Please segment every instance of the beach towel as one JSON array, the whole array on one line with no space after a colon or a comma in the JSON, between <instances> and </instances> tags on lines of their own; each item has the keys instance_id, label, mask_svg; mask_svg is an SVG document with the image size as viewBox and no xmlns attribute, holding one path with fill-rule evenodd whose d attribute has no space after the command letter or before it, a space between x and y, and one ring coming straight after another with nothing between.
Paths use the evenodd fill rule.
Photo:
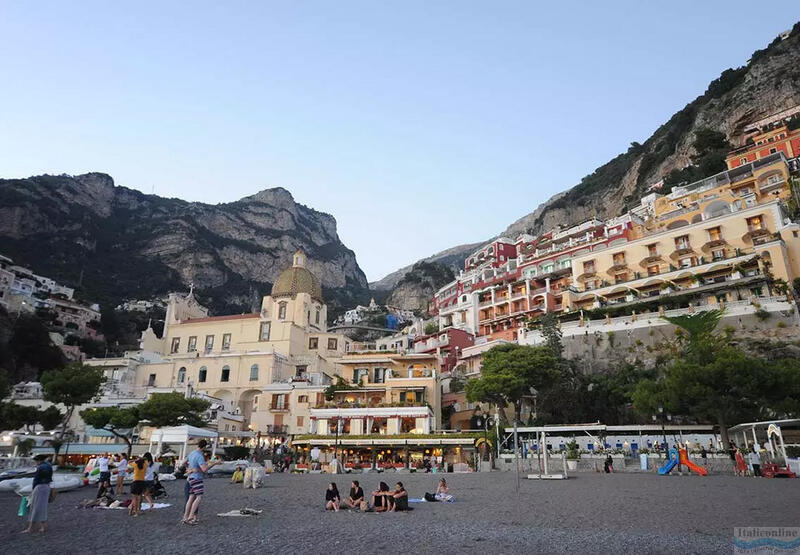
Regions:
<instances>
[{"instance_id":1,"label":"beach towel","mask_svg":"<svg viewBox=\"0 0 800 555\"><path fill-rule=\"evenodd\" d=\"M244 509L232 510L225 513L218 513L217 516L224 517L236 517L255 516L259 515L264 511L250 508L242 508Z\"/></svg>"},{"instance_id":2,"label":"beach towel","mask_svg":"<svg viewBox=\"0 0 800 555\"><path fill-rule=\"evenodd\" d=\"M130 507L120 506L113 507L115 506L99 506L96 508L105 509L111 509L124 510ZM154 509L160 509L172 506L168 503L155 503L153 506ZM147 503L142 503L141 508L142 511L149 510L151 504Z\"/></svg>"},{"instance_id":3,"label":"beach towel","mask_svg":"<svg viewBox=\"0 0 800 555\"><path fill-rule=\"evenodd\" d=\"M422 503L427 501L423 498L412 498L408 499L409 504L410 503Z\"/></svg>"}]
</instances>

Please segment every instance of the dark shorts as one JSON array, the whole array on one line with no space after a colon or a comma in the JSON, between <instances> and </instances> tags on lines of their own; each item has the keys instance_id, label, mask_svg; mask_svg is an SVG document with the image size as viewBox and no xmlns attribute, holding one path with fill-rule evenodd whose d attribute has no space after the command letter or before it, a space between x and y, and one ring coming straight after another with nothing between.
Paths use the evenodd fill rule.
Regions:
<instances>
[{"instance_id":1,"label":"dark shorts","mask_svg":"<svg viewBox=\"0 0 800 555\"><path fill-rule=\"evenodd\" d=\"M100 472L99 479L97 480L101 483L110 482L111 474L110 472Z\"/></svg>"},{"instance_id":2,"label":"dark shorts","mask_svg":"<svg viewBox=\"0 0 800 555\"><path fill-rule=\"evenodd\" d=\"M204 491L204 486L203 479L199 478L189 478L188 481L189 487L189 491L190 495L198 496L203 495Z\"/></svg>"},{"instance_id":3,"label":"dark shorts","mask_svg":"<svg viewBox=\"0 0 800 555\"><path fill-rule=\"evenodd\" d=\"M146 490L146 482L142 480L137 480L132 483L131 488L131 493L134 495L142 495Z\"/></svg>"}]
</instances>

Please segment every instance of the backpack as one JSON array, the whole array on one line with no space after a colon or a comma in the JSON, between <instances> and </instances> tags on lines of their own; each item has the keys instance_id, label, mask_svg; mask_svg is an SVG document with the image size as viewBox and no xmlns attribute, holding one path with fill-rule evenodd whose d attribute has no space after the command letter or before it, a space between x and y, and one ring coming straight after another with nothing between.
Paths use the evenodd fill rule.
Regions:
<instances>
[{"instance_id":1,"label":"backpack","mask_svg":"<svg viewBox=\"0 0 800 555\"><path fill-rule=\"evenodd\" d=\"M424 498L426 502L436 502L438 501L435 496L434 494L426 492L424 495Z\"/></svg>"}]
</instances>

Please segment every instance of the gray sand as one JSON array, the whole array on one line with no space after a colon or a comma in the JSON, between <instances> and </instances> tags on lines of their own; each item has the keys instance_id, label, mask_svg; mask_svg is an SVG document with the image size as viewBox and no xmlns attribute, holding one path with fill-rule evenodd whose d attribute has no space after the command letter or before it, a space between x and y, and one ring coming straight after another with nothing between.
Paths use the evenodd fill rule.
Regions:
<instances>
[{"instance_id":1,"label":"gray sand","mask_svg":"<svg viewBox=\"0 0 800 555\"><path fill-rule=\"evenodd\" d=\"M267 478L266 488L248 491L221 478L207 479L200 525L192 527L179 524L183 506L183 481L165 482L172 507L131 519L126 511L86 510L73 508L81 499L94 496L90 487L60 494L51 508L49 529L44 536L19 535L24 523L16 514L19 498L12 494L0 494L0 553L144 552L149 553L268 553L277 552L388 553L411 552L436 553L501 551L505 553L538 552L619 552L625 550L652 553L731 553L733 526L799 526L800 480L738 478L731 476L658 476L654 474L613 474L580 473L566 481L522 481L519 497L515 492L514 473L445 475L458 502L412 504L415 510L406 514L342 512L335 514L323 511L324 489L332 478L346 496L351 478L357 478L368 493L382 480L393 486L399 478L414 498L434 490L439 474L387 474L356 475L274 475ZM265 511L259 517L219 518L216 513L247 506Z\"/></svg>"}]
</instances>

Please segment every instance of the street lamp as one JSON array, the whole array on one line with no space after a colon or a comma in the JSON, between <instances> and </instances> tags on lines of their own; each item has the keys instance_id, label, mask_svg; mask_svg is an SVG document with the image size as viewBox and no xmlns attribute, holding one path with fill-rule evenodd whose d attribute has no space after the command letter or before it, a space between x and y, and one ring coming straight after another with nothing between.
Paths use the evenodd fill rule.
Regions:
<instances>
[{"instance_id":1,"label":"street lamp","mask_svg":"<svg viewBox=\"0 0 800 555\"><path fill-rule=\"evenodd\" d=\"M490 460L488 445L488 427L490 424L490 420L491 418L488 412L484 412L478 415L476 421L478 428L483 427L484 433L483 456L483 460Z\"/></svg>"},{"instance_id":2,"label":"street lamp","mask_svg":"<svg viewBox=\"0 0 800 555\"><path fill-rule=\"evenodd\" d=\"M662 435L664 448L668 453L668 446L665 431L665 427L666 421L671 421L673 415L667 414L665 419L664 414L664 408L660 403L657 408L659 414L658 418L661 422L662 430ZM657 418L655 413L652 418L655 422Z\"/></svg>"}]
</instances>

